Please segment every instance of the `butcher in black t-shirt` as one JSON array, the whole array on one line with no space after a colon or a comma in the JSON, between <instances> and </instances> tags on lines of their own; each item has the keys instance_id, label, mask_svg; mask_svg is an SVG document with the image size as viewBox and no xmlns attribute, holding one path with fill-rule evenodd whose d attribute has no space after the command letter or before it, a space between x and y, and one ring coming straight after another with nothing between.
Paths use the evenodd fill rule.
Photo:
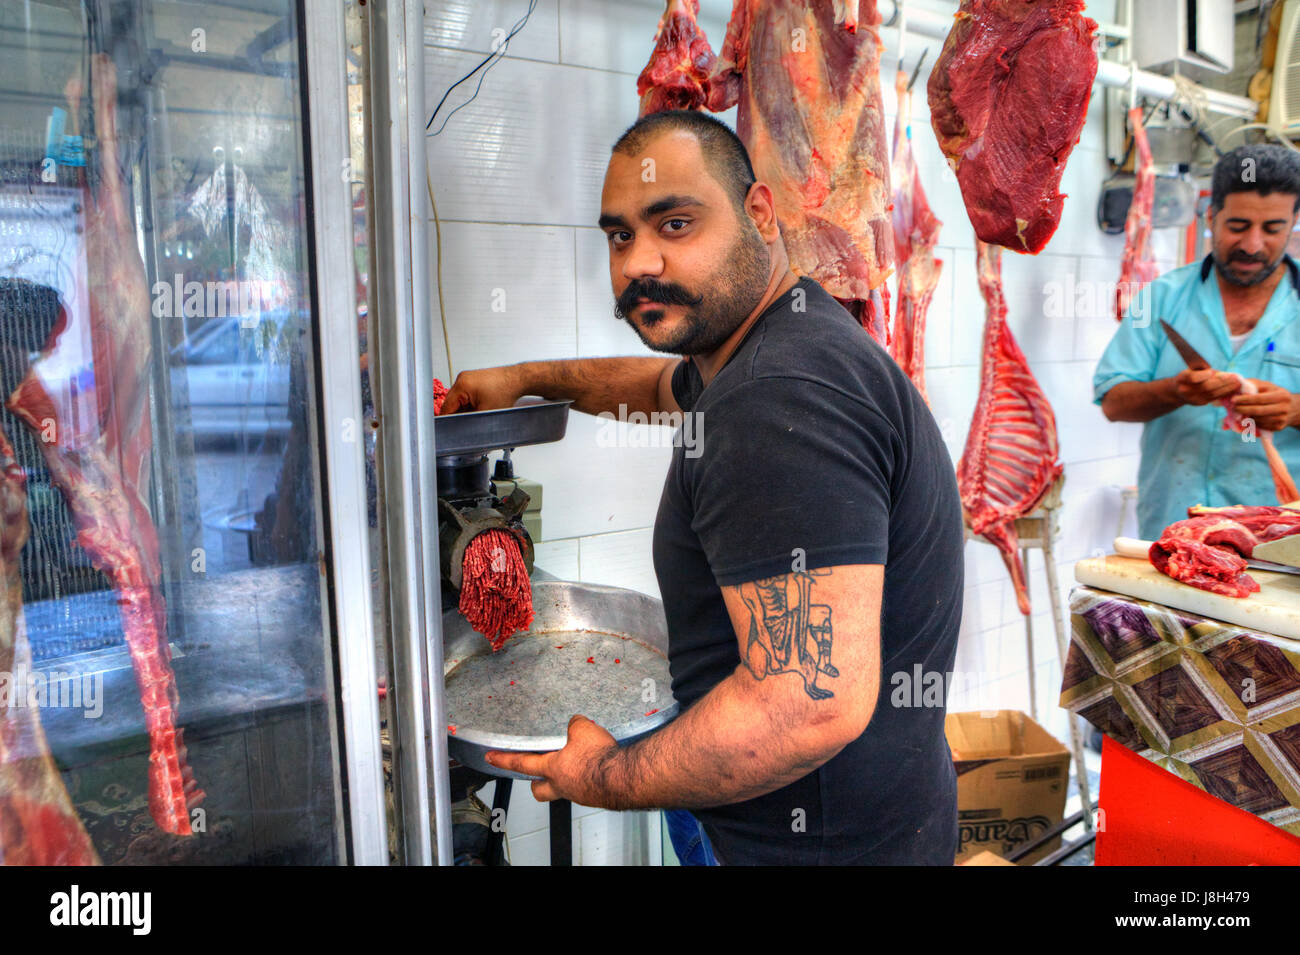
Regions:
<instances>
[{"instance_id":1,"label":"butcher in black t-shirt","mask_svg":"<svg viewBox=\"0 0 1300 955\"><path fill-rule=\"evenodd\" d=\"M508 406L525 393L572 400L584 412L686 414L661 497L654 535L654 559L668 624L673 691L684 710L674 722L624 748L599 726L575 715L563 750L539 755L489 754L492 764L535 776L534 795L610 809L687 808L702 821L720 861L727 864L951 864L956 848L956 779L944 735L944 700L890 689L933 683L952 669L960 620L963 577L961 510L952 465L933 417L906 376L843 308L816 283L791 272L768 185L756 181L742 144L726 126L697 112L666 112L644 117L616 142L605 180L599 224L607 235L617 311L649 347L685 358L625 358L540 362L461 373L446 398L442 413Z\"/></svg>"}]
</instances>

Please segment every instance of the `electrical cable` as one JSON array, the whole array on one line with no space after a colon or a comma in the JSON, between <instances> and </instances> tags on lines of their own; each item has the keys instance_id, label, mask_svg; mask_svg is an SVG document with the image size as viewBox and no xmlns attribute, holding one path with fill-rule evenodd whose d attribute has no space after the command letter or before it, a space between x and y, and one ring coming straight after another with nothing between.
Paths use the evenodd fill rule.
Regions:
<instances>
[{"instance_id":1,"label":"electrical cable","mask_svg":"<svg viewBox=\"0 0 1300 955\"><path fill-rule=\"evenodd\" d=\"M427 132L450 94L457 87L468 80L482 69L484 74L480 78L473 94L464 102L450 112L438 129L427 135L434 136L440 134L452 116L471 102L477 97L487 73L496 62L505 56L510 40L522 30L536 8L537 0L529 0L529 6L524 14L514 25L504 38L500 45L485 57L480 63L450 86L439 101L426 125Z\"/></svg>"},{"instance_id":2,"label":"electrical cable","mask_svg":"<svg viewBox=\"0 0 1300 955\"><path fill-rule=\"evenodd\" d=\"M529 0L528 8L523 15L512 27L499 46L470 71L455 82L446 90L434 109L426 126L426 132L430 129L440 110L453 90L479 72L483 71L473 94L449 113L437 130L427 134L431 137L438 135L446 126L454 114L474 100L481 89L484 78L493 65L506 54L510 40L522 30L536 8L537 0ZM454 383L455 377L452 361L443 290L440 219L438 214L430 177L426 170L426 184L435 226L436 250L436 280L438 288L439 309L448 367L448 383Z\"/></svg>"}]
</instances>

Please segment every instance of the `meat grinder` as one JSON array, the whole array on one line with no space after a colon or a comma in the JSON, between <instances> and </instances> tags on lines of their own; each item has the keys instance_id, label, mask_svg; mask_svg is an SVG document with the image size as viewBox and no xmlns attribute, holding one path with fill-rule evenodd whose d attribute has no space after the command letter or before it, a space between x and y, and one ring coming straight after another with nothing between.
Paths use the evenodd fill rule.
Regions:
<instances>
[{"instance_id":1,"label":"meat grinder","mask_svg":"<svg viewBox=\"0 0 1300 955\"><path fill-rule=\"evenodd\" d=\"M528 574L533 572L534 546L521 518L530 497L517 487L503 499L494 482L510 480L514 477L510 454L516 447L559 441L565 434L570 401L546 401L527 398L510 408L437 416L435 426L439 534L443 611L455 606L462 583L462 565L467 547L476 536L490 529L504 530L517 539ZM490 475L488 453L499 450L506 452Z\"/></svg>"}]
</instances>

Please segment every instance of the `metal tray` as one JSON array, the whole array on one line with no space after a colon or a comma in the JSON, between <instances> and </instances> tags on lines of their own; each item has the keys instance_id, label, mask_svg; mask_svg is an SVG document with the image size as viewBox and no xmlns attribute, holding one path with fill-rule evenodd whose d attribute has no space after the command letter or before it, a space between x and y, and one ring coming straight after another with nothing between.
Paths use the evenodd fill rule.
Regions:
<instances>
[{"instance_id":1,"label":"metal tray","mask_svg":"<svg viewBox=\"0 0 1300 955\"><path fill-rule=\"evenodd\" d=\"M667 659L667 630L661 601L627 589L571 582L532 582L535 618L529 631L512 636L498 653L493 654L487 640L471 628L459 611L449 611L442 620L449 753L458 761L495 777L529 778L491 766L483 758L488 751L545 752L564 747L568 719L578 712L596 721L621 743L633 741L664 725L677 715L678 705L672 695Z\"/></svg>"},{"instance_id":2,"label":"metal tray","mask_svg":"<svg viewBox=\"0 0 1300 955\"><path fill-rule=\"evenodd\" d=\"M554 401L525 397L513 407L483 411L466 412L436 416L434 427L436 456L481 454L500 449L554 442L562 439L566 431L568 410L572 400Z\"/></svg>"}]
</instances>

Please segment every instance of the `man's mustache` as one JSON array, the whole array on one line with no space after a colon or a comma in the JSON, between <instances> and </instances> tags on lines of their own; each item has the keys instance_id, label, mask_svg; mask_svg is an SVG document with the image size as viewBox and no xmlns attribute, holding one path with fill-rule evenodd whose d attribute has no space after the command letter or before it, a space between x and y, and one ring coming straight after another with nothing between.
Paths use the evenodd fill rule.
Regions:
<instances>
[{"instance_id":1,"label":"man's mustache","mask_svg":"<svg viewBox=\"0 0 1300 955\"><path fill-rule=\"evenodd\" d=\"M642 298L650 302L665 305L697 306L703 301L702 296L693 295L683 287L674 283L665 283L652 279L640 279L631 281L617 300L616 305L619 314L625 318Z\"/></svg>"},{"instance_id":2,"label":"man's mustache","mask_svg":"<svg viewBox=\"0 0 1300 955\"><path fill-rule=\"evenodd\" d=\"M1243 253L1234 253L1229 259L1229 263L1254 263L1266 265L1270 263L1266 255L1250 255Z\"/></svg>"}]
</instances>

